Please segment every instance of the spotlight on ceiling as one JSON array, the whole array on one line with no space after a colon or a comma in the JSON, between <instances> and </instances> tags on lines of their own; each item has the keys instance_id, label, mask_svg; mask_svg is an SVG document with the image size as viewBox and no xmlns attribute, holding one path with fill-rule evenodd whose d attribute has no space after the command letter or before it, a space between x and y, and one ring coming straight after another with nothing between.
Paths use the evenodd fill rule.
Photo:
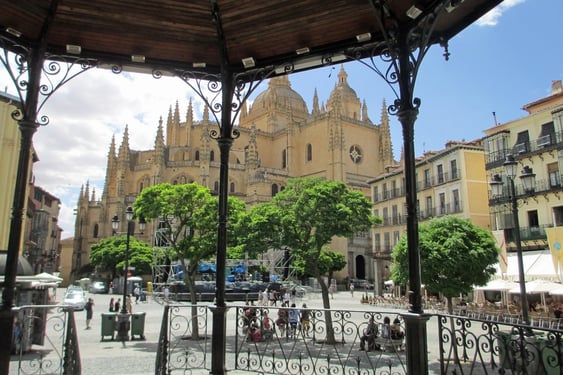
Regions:
<instances>
[{"instance_id":1,"label":"spotlight on ceiling","mask_svg":"<svg viewBox=\"0 0 563 375\"><path fill-rule=\"evenodd\" d=\"M310 49L307 47L302 47L304 48L300 48L295 51L297 55L301 55L306 54L310 52Z\"/></svg>"},{"instance_id":2,"label":"spotlight on ceiling","mask_svg":"<svg viewBox=\"0 0 563 375\"><path fill-rule=\"evenodd\" d=\"M66 47L66 52L70 54L79 55L81 52L81 46L79 45L75 45L67 44Z\"/></svg>"},{"instance_id":3,"label":"spotlight on ceiling","mask_svg":"<svg viewBox=\"0 0 563 375\"><path fill-rule=\"evenodd\" d=\"M255 61L253 57L242 58L242 63L245 69L246 68L251 68L255 67Z\"/></svg>"},{"instance_id":4,"label":"spotlight on ceiling","mask_svg":"<svg viewBox=\"0 0 563 375\"><path fill-rule=\"evenodd\" d=\"M193 68L204 68L206 67L206 63L204 62L194 62L193 64Z\"/></svg>"},{"instance_id":5,"label":"spotlight on ceiling","mask_svg":"<svg viewBox=\"0 0 563 375\"><path fill-rule=\"evenodd\" d=\"M367 32L369 33L365 33L356 35L356 38L358 42L365 42L371 40L371 33Z\"/></svg>"},{"instance_id":6,"label":"spotlight on ceiling","mask_svg":"<svg viewBox=\"0 0 563 375\"><path fill-rule=\"evenodd\" d=\"M422 14L422 10L417 7L416 5L412 5L407 11L406 13L409 18L414 19L415 19Z\"/></svg>"},{"instance_id":7,"label":"spotlight on ceiling","mask_svg":"<svg viewBox=\"0 0 563 375\"><path fill-rule=\"evenodd\" d=\"M21 32L11 27L8 27L4 30L8 33L14 36L19 38L22 34Z\"/></svg>"},{"instance_id":8,"label":"spotlight on ceiling","mask_svg":"<svg viewBox=\"0 0 563 375\"><path fill-rule=\"evenodd\" d=\"M137 63L144 63L145 61L145 56L143 55L131 55L131 61Z\"/></svg>"}]
</instances>

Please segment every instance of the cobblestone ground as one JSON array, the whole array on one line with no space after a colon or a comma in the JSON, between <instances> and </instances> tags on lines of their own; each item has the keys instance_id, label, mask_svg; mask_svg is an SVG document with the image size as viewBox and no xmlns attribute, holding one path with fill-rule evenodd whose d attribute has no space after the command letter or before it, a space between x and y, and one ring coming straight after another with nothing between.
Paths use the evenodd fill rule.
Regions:
<instances>
[{"instance_id":1,"label":"cobblestone ground","mask_svg":"<svg viewBox=\"0 0 563 375\"><path fill-rule=\"evenodd\" d=\"M101 340L101 314L108 312L110 297L121 298L117 295L89 294L95 300L94 317L89 330L85 329L85 312L76 312L75 317L78 330L82 368L82 375L104 375L109 374L116 375L125 374L129 375L154 374L157 345L162 319L163 305L149 298L147 302L133 305L133 313L145 312L145 340L136 339L132 341L127 341L124 347L120 341ZM352 297L349 292L336 292L331 302L331 307L337 309L389 311L395 313L402 311L397 309L387 309L360 303L361 294L356 291ZM431 318L428 324L429 348L429 363L435 363L438 357L437 330L436 318ZM297 301L299 305L304 301L311 308L322 308L321 294L311 293L304 297L302 301ZM235 309L230 309L228 315L228 334L234 334ZM17 358L13 357L10 374L25 374L17 371ZM60 301L64 294L64 290L60 289L57 294ZM236 374L232 370L229 374Z\"/></svg>"}]
</instances>

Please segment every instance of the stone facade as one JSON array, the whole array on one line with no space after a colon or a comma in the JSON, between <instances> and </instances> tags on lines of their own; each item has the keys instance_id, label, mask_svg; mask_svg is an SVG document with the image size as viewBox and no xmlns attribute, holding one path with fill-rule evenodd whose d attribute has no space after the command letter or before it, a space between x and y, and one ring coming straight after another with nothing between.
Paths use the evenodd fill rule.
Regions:
<instances>
[{"instance_id":1,"label":"stone facade","mask_svg":"<svg viewBox=\"0 0 563 375\"><path fill-rule=\"evenodd\" d=\"M365 102L361 102L347 81L347 73L341 67L337 82L326 103L319 103L316 90L311 111L301 96L293 90L287 76L270 79L268 88L257 96L250 106L245 103L241 109L238 128L241 136L235 140L230 154L229 177L229 194L240 198L250 205L268 201L285 186L288 178L299 177L319 177L346 182L350 188L359 190L369 195L368 180L382 173L386 167L394 164L388 117L384 101L378 125L370 120ZM193 102L189 101L183 120L178 103L170 109L166 121L160 120L156 127L154 149L141 151L131 150L127 127L119 148L113 138L109 147L105 185L99 200L87 184L82 190L78 201L72 269L77 277L81 268L87 264L90 245L112 234L111 219L116 213L124 223L123 213L144 187L164 182L181 183L196 182L209 188L213 194L218 194L219 178L219 149L216 141L209 137L209 131L217 126L210 117L209 109L205 108L201 121L194 121ZM332 245L351 259L360 256L372 256L370 239L360 237L351 240L335 239ZM152 230L149 224L145 233L140 239L151 241ZM356 271L351 262L342 275L355 275ZM369 270L361 270L360 274L366 275Z\"/></svg>"}]
</instances>

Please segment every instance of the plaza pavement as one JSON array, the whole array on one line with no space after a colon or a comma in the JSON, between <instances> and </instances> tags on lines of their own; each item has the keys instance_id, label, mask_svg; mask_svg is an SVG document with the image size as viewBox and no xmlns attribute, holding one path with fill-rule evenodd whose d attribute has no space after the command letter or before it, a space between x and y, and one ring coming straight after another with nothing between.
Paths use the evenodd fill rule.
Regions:
<instances>
[{"instance_id":1,"label":"plaza pavement","mask_svg":"<svg viewBox=\"0 0 563 375\"><path fill-rule=\"evenodd\" d=\"M82 369L82 375L118 375L125 374L129 375L154 374L156 354L164 307L159 303L148 296L146 302L137 304L133 303L133 313L145 312L145 340L136 339L132 341L127 341L124 347L120 341L101 340L101 314L109 311L109 302L111 297L117 299L122 297L118 295L97 294L87 294L95 300L94 317L91 323L91 329L86 329L85 319L86 313L82 311L75 313L75 319L78 331ZM336 309L389 312L391 314L396 314L405 310L360 304L361 294L357 290L352 298L349 292L342 291L335 293L331 303L331 308ZM429 321L427 326L428 332L429 362L434 362L438 359L437 319L433 316ZM319 293L308 293L304 298L297 301L299 307L304 302L311 308L322 308L322 301ZM235 320L235 309L230 309L227 316L228 321ZM228 334L237 325L227 323ZM58 290L57 295L60 301L64 295L64 290ZM17 362L12 361L13 369ZM18 373L11 370L14 375ZM229 374L235 374L231 370Z\"/></svg>"}]
</instances>

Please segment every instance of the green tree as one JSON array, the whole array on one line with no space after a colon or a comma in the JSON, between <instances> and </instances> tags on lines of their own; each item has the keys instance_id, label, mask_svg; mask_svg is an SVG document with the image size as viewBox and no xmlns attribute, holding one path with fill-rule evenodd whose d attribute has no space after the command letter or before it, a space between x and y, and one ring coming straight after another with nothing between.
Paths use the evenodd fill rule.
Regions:
<instances>
[{"instance_id":1,"label":"green tree","mask_svg":"<svg viewBox=\"0 0 563 375\"><path fill-rule=\"evenodd\" d=\"M470 292L475 285L485 285L495 272L494 264L498 261L498 249L490 232L475 225L470 220L452 216L447 216L430 221L429 224L419 225L419 242L421 269L421 281L431 293L440 293L447 299L448 313L453 314L452 298ZM406 236L403 236L393 251L394 264L392 270L392 280L405 286L408 282L408 253ZM459 363L459 354L455 345L454 354L454 362ZM450 321L450 331L455 332L453 317Z\"/></svg>"},{"instance_id":2,"label":"green tree","mask_svg":"<svg viewBox=\"0 0 563 375\"><path fill-rule=\"evenodd\" d=\"M346 258L343 254L333 250L328 246L323 246L317 265L319 268L320 275L326 275L329 282L333 279L333 273L344 269L347 263ZM309 266L306 261L297 254L295 259L292 264L293 267L297 269L298 274L304 278L309 277L315 277L315 272Z\"/></svg>"},{"instance_id":3,"label":"green tree","mask_svg":"<svg viewBox=\"0 0 563 375\"><path fill-rule=\"evenodd\" d=\"M92 245L89 258L90 263L105 270L110 270L112 273L112 279L121 274L125 267L126 239L126 234L119 236L114 236L100 240L98 243ZM144 242L138 240L132 236L130 237L129 258L129 266L135 268L135 273L140 274L150 274L153 261L153 252L151 247Z\"/></svg>"},{"instance_id":4,"label":"green tree","mask_svg":"<svg viewBox=\"0 0 563 375\"><path fill-rule=\"evenodd\" d=\"M208 189L196 183L173 185L166 182L143 189L133 205L136 214L147 219L158 219L161 227L165 228L168 241L185 270L184 279L190 289L190 298L192 303L193 337L199 338L197 320L197 295L195 285L195 279L200 261L211 258L216 252L217 244L217 222L218 202L217 198L213 197ZM228 238L236 238L235 232L238 227L238 218L245 209L245 204L239 199L229 196L228 205L229 224L228 233Z\"/></svg>"},{"instance_id":5,"label":"green tree","mask_svg":"<svg viewBox=\"0 0 563 375\"><path fill-rule=\"evenodd\" d=\"M350 190L343 182L332 181L317 178L289 179L287 187L275 196L270 204L263 209L264 217L260 221L260 228L264 231L261 236L268 237L264 242L269 241L274 244L282 244L289 247L294 258L301 259L308 269L314 270L314 276L318 281L321 288L324 308L330 309L330 303L328 286L323 277L331 268L332 261L328 261L323 254L323 247L329 243L334 236L350 238L357 232L370 230L376 219L372 214L370 201L362 192ZM327 342L335 342L331 316L328 312L326 316L327 328Z\"/></svg>"},{"instance_id":6,"label":"green tree","mask_svg":"<svg viewBox=\"0 0 563 375\"><path fill-rule=\"evenodd\" d=\"M498 262L498 248L490 232L475 225L469 220L453 216L445 216L419 226L419 244L421 263L421 281L431 293L440 293L448 300L448 312L453 313L452 298L470 292L475 285L485 285L495 272L494 264ZM392 279L397 283L405 286L408 282L408 256L406 236L403 236L394 249L392 255L394 262L392 269Z\"/></svg>"}]
</instances>

